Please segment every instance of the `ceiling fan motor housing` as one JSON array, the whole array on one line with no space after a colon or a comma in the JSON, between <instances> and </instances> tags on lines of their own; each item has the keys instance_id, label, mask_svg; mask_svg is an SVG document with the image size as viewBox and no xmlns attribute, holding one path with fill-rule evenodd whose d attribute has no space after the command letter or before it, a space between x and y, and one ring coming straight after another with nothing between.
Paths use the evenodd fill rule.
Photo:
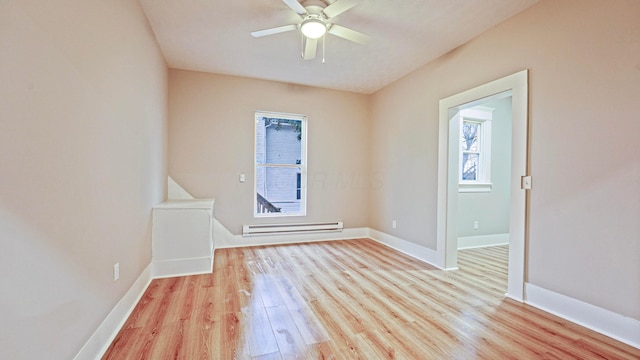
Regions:
<instances>
[{"instance_id":1,"label":"ceiling fan motor housing","mask_svg":"<svg viewBox=\"0 0 640 360\"><path fill-rule=\"evenodd\" d=\"M327 2L320 0L306 0L301 2L302 6L306 8L308 12L310 7L315 7L320 8L320 10L324 9L328 5Z\"/></svg>"}]
</instances>

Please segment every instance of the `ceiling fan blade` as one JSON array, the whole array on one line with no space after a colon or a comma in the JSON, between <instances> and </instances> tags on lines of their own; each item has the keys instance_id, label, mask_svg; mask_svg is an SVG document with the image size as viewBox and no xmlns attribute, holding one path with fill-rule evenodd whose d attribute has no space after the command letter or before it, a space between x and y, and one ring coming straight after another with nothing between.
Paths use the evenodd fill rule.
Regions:
<instances>
[{"instance_id":1,"label":"ceiling fan blade","mask_svg":"<svg viewBox=\"0 0 640 360\"><path fill-rule=\"evenodd\" d=\"M293 11L300 15L308 14L305 8L297 1L299 0L283 0L283 2L289 6Z\"/></svg>"},{"instance_id":2,"label":"ceiling fan blade","mask_svg":"<svg viewBox=\"0 0 640 360\"><path fill-rule=\"evenodd\" d=\"M370 41L371 37L365 34L342 26L334 24L329 28L328 32L333 35L355 42L360 44L365 45Z\"/></svg>"},{"instance_id":3,"label":"ceiling fan blade","mask_svg":"<svg viewBox=\"0 0 640 360\"><path fill-rule=\"evenodd\" d=\"M294 24L290 24L292 25L286 25L278 27L251 32L252 37L261 37L289 31L298 29L298 26Z\"/></svg>"},{"instance_id":4,"label":"ceiling fan blade","mask_svg":"<svg viewBox=\"0 0 640 360\"><path fill-rule=\"evenodd\" d=\"M328 18L332 18L352 8L358 4L357 0L338 0L328 6L324 9L322 11Z\"/></svg>"},{"instance_id":5,"label":"ceiling fan blade","mask_svg":"<svg viewBox=\"0 0 640 360\"><path fill-rule=\"evenodd\" d=\"M305 38L305 45L303 55L303 59L306 60L310 60L315 58L316 57L317 47L317 39L315 39Z\"/></svg>"}]
</instances>

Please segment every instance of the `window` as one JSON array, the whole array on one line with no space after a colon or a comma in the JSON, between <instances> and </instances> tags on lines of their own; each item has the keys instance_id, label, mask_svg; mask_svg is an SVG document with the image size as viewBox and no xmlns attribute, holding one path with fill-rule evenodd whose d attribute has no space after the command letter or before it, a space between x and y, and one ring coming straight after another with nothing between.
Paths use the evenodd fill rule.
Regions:
<instances>
[{"instance_id":1,"label":"window","mask_svg":"<svg viewBox=\"0 0 640 360\"><path fill-rule=\"evenodd\" d=\"M255 187L254 216L259 217L294 216L306 216L306 133L307 121L305 116L278 113L256 112L255 117Z\"/></svg>"},{"instance_id":2,"label":"window","mask_svg":"<svg viewBox=\"0 0 640 360\"><path fill-rule=\"evenodd\" d=\"M459 173L459 192L486 192L491 191L491 122L493 109L481 106L477 106L469 109L460 110L460 150Z\"/></svg>"}]
</instances>

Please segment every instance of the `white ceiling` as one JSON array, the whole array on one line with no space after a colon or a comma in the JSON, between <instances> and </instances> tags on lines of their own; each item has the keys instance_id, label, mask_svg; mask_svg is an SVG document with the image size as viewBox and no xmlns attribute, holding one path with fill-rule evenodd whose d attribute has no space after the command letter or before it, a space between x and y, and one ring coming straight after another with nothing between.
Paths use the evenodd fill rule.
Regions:
<instances>
[{"instance_id":1,"label":"white ceiling","mask_svg":"<svg viewBox=\"0 0 640 360\"><path fill-rule=\"evenodd\" d=\"M322 64L322 55L320 47L316 59L305 61L300 58L301 38L298 30L259 38L251 37L250 32L292 23L300 23L302 19L281 0L140 0L169 67L173 68L241 76L370 94L475 37L484 31L534 4L539 0L363 0L355 7L333 18L333 22L373 36L371 42L364 46L330 35L326 39L326 62ZM330 4L336 0L322 0Z\"/></svg>"}]
</instances>

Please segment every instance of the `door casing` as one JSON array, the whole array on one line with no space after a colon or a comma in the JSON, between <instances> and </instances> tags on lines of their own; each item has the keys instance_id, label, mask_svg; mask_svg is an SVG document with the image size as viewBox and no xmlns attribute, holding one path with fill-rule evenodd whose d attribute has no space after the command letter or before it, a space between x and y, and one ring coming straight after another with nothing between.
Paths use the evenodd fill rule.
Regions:
<instances>
[{"instance_id":1,"label":"door casing","mask_svg":"<svg viewBox=\"0 0 640 360\"><path fill-rule=\"evenodd\" d=\"M458 168L449 165L449 156L458 156L458 144L449 141L451 132L457 132L456 127L450 120L450 109L483 101L487 98L501 93L510 92L512 99L512 135L511 192L509 224L509 256L507 296L519 301L524 301L525 264L527 213L527 192L521 188L521 177L527 175L528 133L528 69L462 92L439 101L438 203L437 238L437 254L440 267L449 270L457 269L457 238Z\"/></svg>"}]
</instances>

